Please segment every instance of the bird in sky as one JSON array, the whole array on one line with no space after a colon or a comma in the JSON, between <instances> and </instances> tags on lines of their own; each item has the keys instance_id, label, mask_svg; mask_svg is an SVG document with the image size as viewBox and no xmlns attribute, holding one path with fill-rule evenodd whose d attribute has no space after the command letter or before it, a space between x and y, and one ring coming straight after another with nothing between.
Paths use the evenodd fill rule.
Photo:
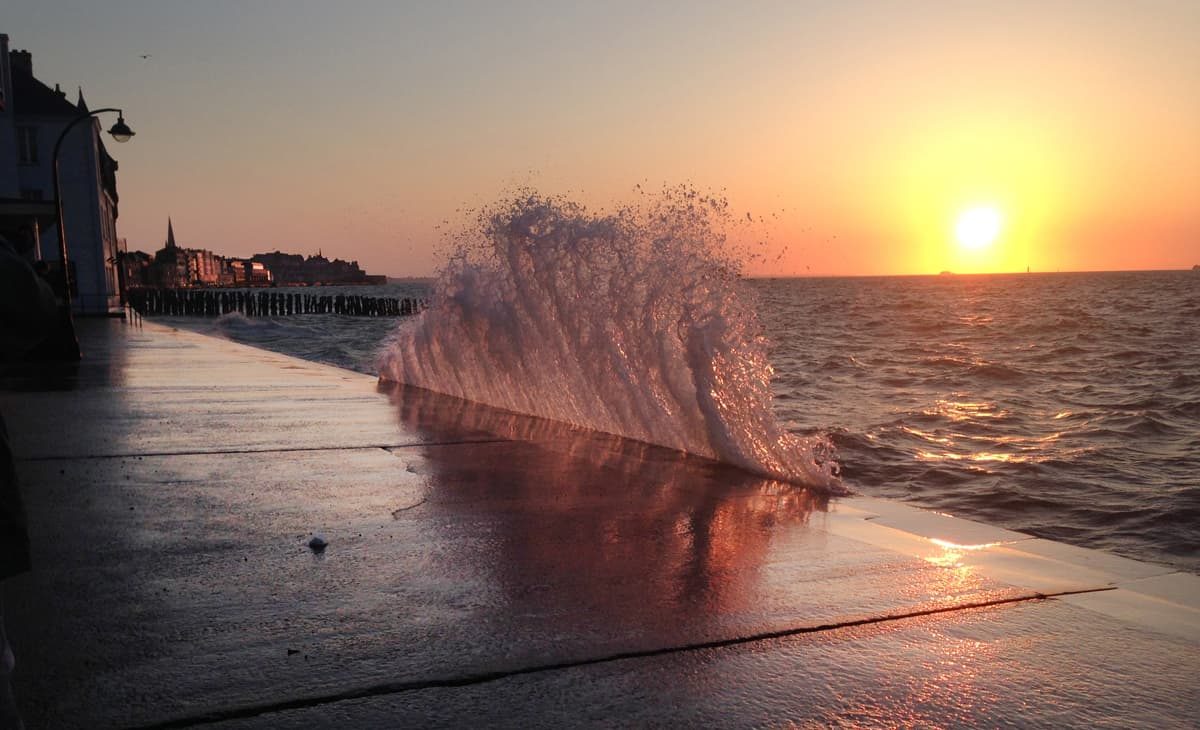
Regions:
<instances>
[{"instance_id":1,"label":"bird in sky","mask_svg":"<svg viewBox=\"0 0 1200 730\"><path fill-rule=\"evenodd\" d=\"M144 60L151 58L151 54L141 54L140 57Z\"/></svg>"}]
</instances>

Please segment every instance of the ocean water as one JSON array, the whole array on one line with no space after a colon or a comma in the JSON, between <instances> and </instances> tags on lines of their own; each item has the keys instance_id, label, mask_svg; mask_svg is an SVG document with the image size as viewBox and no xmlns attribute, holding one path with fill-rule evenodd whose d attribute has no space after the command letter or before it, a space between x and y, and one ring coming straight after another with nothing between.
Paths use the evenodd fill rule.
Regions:
<instances>
[{"instance_id":1,"label":"ocean water","mask_svg":"<svg viewBox=\"0 0 1200 730\"><path fill-rule=\"evenodd\" d=\"M305 359L377 375L376 362L381 345L397 326L398 319L317 314L270 317L249 317L236 312L214 318L191 316L157 316L152 319L157 322L216 336ZM412 280L383 286L333 286L297 290L317 295L350 295L359 296L428 299L432 283L428 280Z\"/></svg>"},{"instance_id":2,"label":"ocean water","mask_svg":"<svg viewBox=\"0 0 1200 730\"><path fill-rule=\"evenodd\" d=\"M864 278L726 279L664 319L703 330L705 348L665 354L648 346L672 334L636 318L619 325L602 317L627 318L622 309L589 308L573 321L564 310L580 297L627 293L636 312L657 311L655 298L634 296L658 277L608 292L575 290L569 299L497 289L476 269L457 273L469 287L440 299L430 282L354 289L355 293L431 297L442 316L396 320L314 315L269 319L158 318L171 323L313 360L423 383L448 392L472 381L444 368L482 355L464 352L465 338L509 338L523 296L554 306L519 322L523 331L566 320L583 335L544 334L522 344L538 354L522 360L514 349L506 383L523 369L565 369L563 347L579 347L605 335L627 354L628 371L582 398L558 400L553 415L579 423L600 412L605 430L661 426L663 415L686 410L675 435L647 439L696 438L673 445L739 463L753 470L792 476L794 481L914 502L928 508L1053 539L1200 572L1200 274L1188 271ZM666 377L647 380L640 369L668 369L681 363L692 390ZM696 386L733 401L701 418L694 412L714 405L696 402ZM762 393L738 393L756 387L766 373L769 415L757 411ZM611 387L624 387L620 407L600 409ZM659 404L648 411L634 409L636 392ZM539 387L565 387L583 380L535 380ZM586 380L619 364L572 374ZM446 319L445 308L455 302L468 309ZM530 277L535 271L506 266L504 273ZM798 449L795 462L771 449ZM840 477L829 478L829 458L840 468ZM406 357L424 364L406 374ZM520 395L504 407L528 405ZM481 381L482 401L494 397ZM495 359L467 367L495 367ZM439 341L454 352L434 352ZM685 276L672 268L661 276ZM721 303L735 295L736 307Z\"/></svg>"},{"instance_id":3,"label":"ocean water","mask_svg":"<svg viewBox=\"0 0 1200 730\"><path fill-rule=\"evenodd\" d=\"M863 493L912 501L929 508L1053 539L1200 571L1200 272L1140 272L778 280L755 281L775 369L776 412L796 430L820 429L831 434L846 484Z\"/></svg>"}]
</instances>

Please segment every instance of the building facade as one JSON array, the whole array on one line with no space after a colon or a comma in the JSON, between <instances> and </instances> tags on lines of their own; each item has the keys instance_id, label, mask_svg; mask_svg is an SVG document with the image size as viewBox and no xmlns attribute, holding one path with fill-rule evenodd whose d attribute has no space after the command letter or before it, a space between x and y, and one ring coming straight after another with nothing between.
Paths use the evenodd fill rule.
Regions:
<instances>
[{"instance_id":1,"label":"building facade","mask_svg":"<svg viewBox=\"0 0 1200 730\"><path fill-rule=\"evenodd\" d=\"M320 252L314 256L305 257L301 255L285 253L277 250L270 253L263 253L252 255L251 260L262 263L272 274L275 282L282 285L335 284L351 284L378 283L381 278L386 282L386 277L371 277L360 268L357 261L346 261L339 259L329 260Z\"/></svg>"},{"instance_id":2,"label":"building facade","mask_svg":"<svg viewBox=\"0 0 1200 730\"><path fill-rule=\"evenodd\" d=\"M158 250L152 258L138 251L125 255L139 262L145 257L147 265L136 267L139 277L130 279L130 286L151 286L171 288L210 287L270 284L271 274L261 264L235 259L229 259L205 249L179 247L176 241L172 222L169 217L166 241L162 249Z\"/></svg>"},{"instance_id":3,"label":"building facade","mask_svg":"<svg viewBox=\"0 0 1200 730\"><path fill-rule=\"evenodd\" d=\"M237 258L230 258L225 261L230 273L232 286L254 287L270 285L273 281L272 274L261 262Z\"/></svg>"},{"instance_id":4,"label":"building facade","mask_svg":"<svg viewBox=\"0 0 1200 730\"><path fill-rule=\"evenodd\" d=\"M100 136L100 123L94 118L77 123L63 140L59 160L62 200L73 286L72 299L76 312L102 314L120 310L117 231L118 197L116 186L117 161L110 156ZM0 34L0 151L0 201L24 201L29 205L45 207L55 199L53 184L53 152L56 141L67 126L89 112L81 90L73 104L57 86L52 89L34 76L30 52L10 49L7 35ZM53 269L61 266L59 232L52 218L49 226L39 226L37 256Z\"/></svg>"}]
</instances>

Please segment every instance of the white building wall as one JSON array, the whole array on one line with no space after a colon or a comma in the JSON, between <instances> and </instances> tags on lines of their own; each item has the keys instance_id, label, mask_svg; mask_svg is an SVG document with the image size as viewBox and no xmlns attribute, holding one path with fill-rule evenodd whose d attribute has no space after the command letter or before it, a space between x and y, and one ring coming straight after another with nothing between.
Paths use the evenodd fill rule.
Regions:
<instances>
[{"instance_id":1,"label":"white building wall","mask_svg":"<svg viewBox=\"0 0 1200 730\"><path fill-rule=\"evenodd\" d=\"M115 264L117 246L116 205L103 188L100 164L101 155L98 138L101 128L99 120L93 119L76 124L63 142L60 157L60 170L69 259L74 263L76 291L73 301L76 312L99 314L119 310L119 294ZM4 92L5 108L0 111L0 197L19 198L28 192L40 192L42 200L54 201L52 173L53 147L59 135L73 117L65 116L14 115L14 109L21 103L13 97L8 37L0 33L0 84ZM31 126L37 129L38 160L36 164L20 164L17 157L17 127ZM60 253L57 225L41 231L41 256L48 261L59 261Z\"/></svg>"},{"instance_id":2,"label":"white building wall","mask_svg":"<svg viewBox=\"0 0 1200 730\"><path fill-rule=\"evenodd\" d=\"M119 303L114 264L116 239L114 206L103 189L99 163L100 153L97 138L100 123L94 119L78 123L63 141L59 159L59 168L68 245L68 258L74 263L76 292L73 298L75 311L100 315L118 309ZM70 120L21 116L20 126L36 126L38 130L39 160L37 165L17 165L20 190L40 190L44 200L54 200L52 164L54 143ZM48 261L58 261L60 257L58 231L56 226L41 233L41 256Z\"/></svg>"}]
</instances>

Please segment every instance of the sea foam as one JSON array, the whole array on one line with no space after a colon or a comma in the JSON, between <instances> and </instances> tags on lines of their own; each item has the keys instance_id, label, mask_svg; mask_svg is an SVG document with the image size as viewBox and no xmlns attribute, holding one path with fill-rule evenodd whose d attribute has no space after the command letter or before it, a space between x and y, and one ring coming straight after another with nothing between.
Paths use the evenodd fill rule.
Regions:
<instances>
[{"instance_id":1,"label":"sea foam","mask_svg":"<svg viewBox=\"0 0 1200 730\"><path fill-rule=\"evenodd\" d=\"M452 239L452 253L436 280L429 310L397 327L378 360L380 377L524 414L542 417L712 458L765 476L834 491L842 490L830 440L822 436L801 436L788 432L773 415L769 350L737 257L728 253L722 227L728 219L726 202L683 187L644 197L642 203L599 215L570 200L523 192L479 214L473 224Z\"/></svg>"}]
</instances>

